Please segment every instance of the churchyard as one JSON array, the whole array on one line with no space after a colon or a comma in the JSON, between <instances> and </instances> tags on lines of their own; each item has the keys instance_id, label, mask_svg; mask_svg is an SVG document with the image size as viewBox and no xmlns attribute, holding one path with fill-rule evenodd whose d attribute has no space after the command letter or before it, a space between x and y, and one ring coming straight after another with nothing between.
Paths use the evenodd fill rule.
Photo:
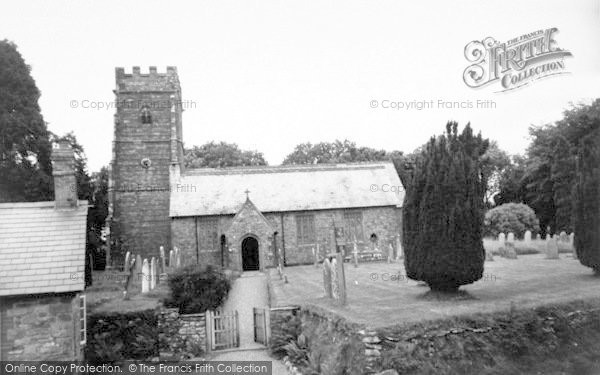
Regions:
<instances>
[{"instance_id":1,"label":"churchyard","mask_svg":"<svg viewBox=\"0 0 600 375\"><path fill-rule=\"evenodd\" d=\"M272 269L270 275L272 304L280 306L309 303L340 315L350 321L375 327L448 318L455 316L532 308L543 305L566 302L575 298L584 300L600 298L600 289L593 286L598 282L591 270L582 266L572 253L572 246L567 242L557 241L559 249L559 259L547 259L546 240L514 241L518 259L510 259L499 256L500 241L488 239L484 242L487 251L495 254L493 261L486 261L483 278L473 284L462 286L459 294L448 298L440 298L430 292L427 286L407 278L402 260L391 262L384 261L359 263L356 268L353 262L346 262L344 266L347 294L347 302L343 307L333 299L324 296L322 264L283 268L285 277L280 277L276 269Z\"/></svg>"}]
</instances>

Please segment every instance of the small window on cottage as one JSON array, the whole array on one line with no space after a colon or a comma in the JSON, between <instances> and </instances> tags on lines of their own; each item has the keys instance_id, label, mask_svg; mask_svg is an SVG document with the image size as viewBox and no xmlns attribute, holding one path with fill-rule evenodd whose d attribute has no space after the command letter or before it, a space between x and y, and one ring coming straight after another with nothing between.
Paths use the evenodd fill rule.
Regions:
<instances>
[{"instance_id":1,"label":"small window on cottage","mask_svg":"<svg viewBox=\"0 0 600 375\"><path fill-rule=\"evenodd\" d=\"M297 231L297 241L298 245L303 245L312 244L316 243L316 235L314 219L314 215L296 215Z\"/></svg>"},{"instance_id":2,"label":"small window on cottage","mask_svg":"<svg viewBox=\"0 0 600 375\"><path fill-rule=\"evenodd\" d=\"M80 305L79 307L80 313L79 315L80 319L80 343L81 345L85 345L87 341L87 322L86 301L86 297L83 293L80 297L79 301Z\"/></svg>"},{"instance_id":3,"label":"small window on cottage","mask_svg":"<svg viewBox=\"0 0 600 375\"><path fill-rule=\"evenodd\" d=\"M149 107L148 106L144 106L141 110L141 120L142 124L151 124L152 122L152 118Z\"/></svg>"}]
</instances>

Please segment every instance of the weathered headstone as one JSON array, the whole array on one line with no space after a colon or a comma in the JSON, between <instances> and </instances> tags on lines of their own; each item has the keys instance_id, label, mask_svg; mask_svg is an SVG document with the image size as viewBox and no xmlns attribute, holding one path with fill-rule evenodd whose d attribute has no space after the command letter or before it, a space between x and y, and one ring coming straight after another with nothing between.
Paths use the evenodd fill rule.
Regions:
<instances>
[{"instance_id":1,"label":"weathered headstone","mask_svg":"<svg viewBox=\"0 0 600 375\"><path fill-rule=\"evenodd\" d=\"M506 242L510 242L514 244L515 240L515 236L513 232L509 232L506 239Z\"/></svg>"},{"instance_id":2,"label":"weathered headstone","mask_svg":"<svg viewBox=\"0 0 600 375\"><path fill-rule=\"evenodd\" d=\"M509 259L517 259L517 255L515 247L514 242L506 241L503 246L499 248L499 252L500 256Z\"/></svg>"},{"instance_id":3,"label":"weathered headstone","mask_svg":"<svg viewBox=\"0 0 600 375\"><path fill-rule=\"evenodd\" d=\"M312 247L313 262L315 267L318 267L318 259L316 251L314 247Z\"/></svg>"},{"instance_id":4,"label":"weathered headstone","mask_svg":"<svg viewBox=\"0 0 600 375\"><path fill-rule=\"evenodd\" d=\"M397 255L396 253L397 260L402 259L403 257L403 252L401 240L399 233L396 236L396 247Z\"/></svg>"},{"instance_id":5,"label":"weathered headstone","mask_svg":"<svg viewBox=\"0 0 600 375\"><path fill-rule=\"evenodd\" d=\"M569 243L572 245L574 245L574 239L575 235L572 231L569 236Z\"/></svg>"},{"instance_id":6,"label":"weathered headstone","mask_svg":"<svg viewBox=\"0 0 600 375\"><path fill-rule=\"evenodd\" d=\"M124 268L123 266L124 271L128 271L129 265L130 267L131 259L131 253L128 251L127 250L125 257L124 264Z\"/></svg>"},{"instance_id":7,"label":"weathered headstone","mask_svg":"<svg viewBox=\"0 0 600 375\"><path fill-rule=\"evenodd\" d=\"M142 285L142 293L147 293L150 289L150 269L147 258L143 260L143 261L141 277Z\"/></svg>"},{"instance_id":8,"label":"weathered headstone","mask_svg":"<svg viewBox=\"0 0 600 375\"><path fill-rule=\"evenodd\" d=\"M356 241L353 244L353 253L352 251L353 257L354 268L358 267L358 247Z\"/></svg>"},{"instance_id":9,"label":"weathered headstone","mask_svg":"<svg viewBox=\"0 0 600 375\"><path fill-rule=\"evenodd\" d=\"M332 269L335 269L335 279L332 272L332 280L334 284L332 286L332 295L334 294L333 289L336 288L337 290L337 297L333 296L341 306L346 304L346 287L344 267L343 254L337 253L334 259L335 263L332 262Z\"/></svg>"},{"instance_id":10,"label":"weathered headstone","mask_svg":"<svg viewBox=\"0 0 600 375\"><path fill-rule=\"evenodd\" d=\"M540 233L536 233L535 236L535 240L537 241L541 239Z\"/></svg>"},{"instance_id":11,"label":"weathered headstone","mask_svg":"<svg viewBox=\"0 0 600 375\"><path fill-rule=\"evenodd\" d=\"M485 261L492 261L494 260L492 251L491 250L485 249Z\"/></svg>"},{"instance_id":12,"label":"weathered headstone","mask_svg":"<svg viewBox=\"0 0 600 375\"><path fill-rule=\"evenodd\" d=\"M525 230L524 239L525 243L529 244L530 243L532 239L532 235L531 231L527 230L526 232Z\"/></svg>"},{"instance_id":13,"label":"weathered headstone","mask_svg":"<svg viewBox=\"0 0 600 375\"><path fill-rule=\"evenodd\" d=\"M136 257L135 274L136 280L136 284L139 283L140 279L140 277L143 271L142 269L143 265L141 255L138 254Z\"/></svg>"},{"instance_id":14,"label":"weathered headstone","mask_svg":"<svg viewBox=\"0 0 600 375\"><path fill-rule=\"evenodd\" d=\"M126 265L125 271L128 272L123 293L124 299L124 300L128 300L129 298L129 289L134 280L137 276L135 273L136 263L136 259L133 257L129 257L131 258L129 262L130 263Z\"/></svg>"},{"instance_id":15,"label":"weathered headstone","mask_svg":"<svg viewBox=\"0 0 600 375\"><path fill-rule=\"evenodd\" d=\"M182 263L181 262L181 253L179 248L175 247L176 263L176 267L179 268L180 268Z\"/></svg>"},{"instance_id":16,"label":"weathered headstone","mask_svg":"<svg viewBox=\"0 0 600 375\"><path fill-rule=\"evenodd\" d=\"M331 265L329 259L326 257L323 263L323 285L324 289L325 297L330 298L332 297L332 292L331 288L332 284L331 275Z\"/></svg>"},{"instance_id":17,"label":"weathered headstone","mask_svg":"<svg viewBox=\"0 0 600 375\"><path fill-rule=\"evenodd\" d=\"M391 242L390 241L388 249L388 253L387 262L390 263L392 262L393 258L393 246Z\"/></svg>"},{"instance_id":18,"label":"weathered headstone","mask_svg":"<svg viewBox=\"0 0 600 375\"><path fill-rule=\"evenodd\" d=\"M559 235L559 240L564 243L568 243L569 242L569 238L566 232L565 231L561 231Z\"/></svg>"},{"instance_id":19,"label":"weathered headstone","mask_svg":"<svg viewBox=\"0 0 600 375\"><path fill-rule=\"evenodd\" d=\"M506 240L505 234L503 233L499 233L498 236L499 245L501 248L504 244Z\"/></svg>"},{"instance_id":20,"label":"weathered headstone","mask_svg":"<svg viewBox=\"0 0 600 375\"><path fill-rule=\"evenodd\" d=\"M546 259L559 259L558 247L557 238L553 237L551 238L547 238L546 245Z\"/></svg>"},{"instance_id":21,"label":"weathered headstone","mask_svg":"<svg viewBox=\"0 0 600 375\"><path fill-rule=\"evenodd\" d=\"M155 257L151 257L150 268L150 290L152 290L156 288L157 277L158 273L157 272L157 262Z\"/></svg>"},{"instance_id":22,"label":"weathered headstone","mask_svg":"<svg viewBox=\"0 0 600 375\"><path fill-rule=\"evenodd\" d=\"M159 253L161 261L161 268L160 272L163 273L167 272L166 271L166 263L164 247L162 246L160 246L159 251Z\"/></svg>"},{"instance_id":23,"label":"weathered headstone","mask_svg":"<svg viewBox=\"0 0 600 375\"><path fill-rule=\"evenodd\" d=\"M172 270L175 266L175 254L173 250L170 250L169 253L169 266Z\"/></svg>"},{"instance_id":24,"label":"weathered headstone","mask_svg":"<svg viewBox=\"0 0 600 375\"><path fill-rule=\"evenodd\" d=\"M337 259L333 258L331 261L331 286L332 296L334 300L338 300L340 296L339 283L337 263Z\"/></svg>"}]
</instances>

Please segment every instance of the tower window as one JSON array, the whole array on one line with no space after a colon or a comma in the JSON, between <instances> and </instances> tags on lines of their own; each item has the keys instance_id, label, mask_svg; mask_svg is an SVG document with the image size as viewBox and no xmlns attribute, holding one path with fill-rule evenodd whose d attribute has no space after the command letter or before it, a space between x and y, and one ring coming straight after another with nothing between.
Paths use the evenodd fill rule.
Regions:
<instances>
[{"instance_id":1,"label":"tower window","mask_svg":"<svg viewBox=\"0 0 600 375\"><path fill-rule=\"evenodd\" d=\"M152 117L149 109L148 106L143 106L141 112L141 120L142 124L152 124Z\"/></svg>"}]
</instances>

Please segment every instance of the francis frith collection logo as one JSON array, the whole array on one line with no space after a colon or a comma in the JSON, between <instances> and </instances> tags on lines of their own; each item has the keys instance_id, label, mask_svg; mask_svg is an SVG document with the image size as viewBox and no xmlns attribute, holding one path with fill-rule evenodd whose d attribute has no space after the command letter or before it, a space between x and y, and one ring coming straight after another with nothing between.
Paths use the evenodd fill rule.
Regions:
<instances>
[{"instance_id":1,"label":"francis frith collection logo","mask_svg":"<svg viewBox=\"0 0 600 375\"><path fill-rule=\"evenodd\" d=\"M569 51L558 47L555 37L558 31L557 27L543 30L539 30L514 38L502 43L491 37L486 38L480 41L476 40L466 45L464 52L466 59L472 64L467 67L463 74L463 80L469 87L478 88L498 82L502 88L497 92L512 90L529 84L539 79L567 73L565 66L564 58L573 55Z\"/></svg>"}]
</instances>

